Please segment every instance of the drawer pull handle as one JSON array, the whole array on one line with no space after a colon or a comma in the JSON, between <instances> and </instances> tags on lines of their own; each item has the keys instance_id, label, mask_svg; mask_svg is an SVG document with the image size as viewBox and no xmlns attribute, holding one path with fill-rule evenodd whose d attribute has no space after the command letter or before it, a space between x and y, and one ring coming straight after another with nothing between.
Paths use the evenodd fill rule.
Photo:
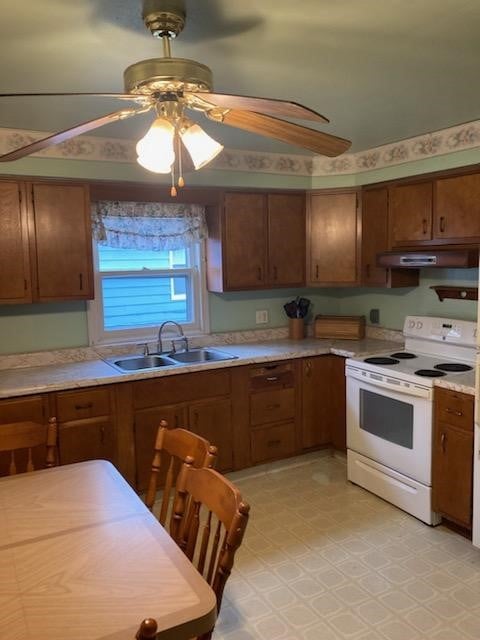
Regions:
<instances>
[{"instance_id":1,"label":"drawer pull handle","mask_svg":"<svg viewBox=\"0 0 480 640\"><path fill-rule=\"evenodd\" d=\"M268 406L266 407L268 410L272 410L280 408L280 404L277 403L277 404L266 405Z\"/></svg>"},{"instance_id":2,"label":"drawer pull handle","mask_svg":"<svg viewBox=\"0 0 480 640\"><path fill-rule=\"evenodd\" d=\"M274 439L276 440L271 440L267 441L267 446L276 446L282 443L280 439Z\"/></svg>"},{"instance_id":3,"label":"drawer pull handle","mask_svg":"<svg viewBox=\"0 0 480 640\"><path fill-rule=\"evenodd\" d=\"M445 453L446 447L446 435L447 434L443 433L441 435L441 448L443 453Z\"/></svg>"},{"instance_id":4,"label":"drawer pull handle","mask_svg":"<svg viewBox=\"0 0 480 640\"><path fill-rule=\"evenodd\" d=\"M424 235L426 234L428 229L427 228L427 219L425 218L423 218L422 223L422 232Z\"/></svg>"},{"instance_id":5,"label":"drawer pull handle","mask_svg":"<svg viewBox=\"0 0 480 640\"><path fill-rule=\"evenodd\" d=\"M277 381L279 379L278 376L268 376L266 379L267 381L272 382Z\"/></svg>"},{"instance_id":6,"label":"drawer pull handle","mask_svg":"<svg viewBox=\"0 0 480 640\"><path fill-rule=\"evenodd\" d=\"M447 407L446 410L447 413L455 415L459 417L463 416L463 412L454 410Z\"/></svg>"},{"instance_id":7,"label":"drawer pull handle","mask_svg":"<svg viewBox=\"0 0 480 640\"><path fill-rule=\"evenodd\" d=\"M80 410L89 409L93 407L93 402L87 402L89 403L80 404L76 404L75 407L76 410Z\"/></svg>"}]
</instances>

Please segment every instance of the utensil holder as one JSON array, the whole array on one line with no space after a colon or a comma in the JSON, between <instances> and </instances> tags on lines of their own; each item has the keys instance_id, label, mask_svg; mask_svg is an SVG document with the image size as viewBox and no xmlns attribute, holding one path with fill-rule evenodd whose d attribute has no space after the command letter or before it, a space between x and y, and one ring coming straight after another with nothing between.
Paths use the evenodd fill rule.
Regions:
<instances>
[{"instance_id":1,"label":"utensil holder","mask_svg":"<svg viewBox=\"0 0 480 640\"><path fill-rule=\"evenodd\" d=\"M295 340L303 339L305 336L305 324L303 318L289 318L289 338Z\"/></svg>"}]
</instances>

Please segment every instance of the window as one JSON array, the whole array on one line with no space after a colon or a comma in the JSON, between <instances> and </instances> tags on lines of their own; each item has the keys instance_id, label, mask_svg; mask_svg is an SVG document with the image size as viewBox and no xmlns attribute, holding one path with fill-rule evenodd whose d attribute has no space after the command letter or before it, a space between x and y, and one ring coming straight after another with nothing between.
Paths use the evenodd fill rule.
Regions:
<instances>
[{"instance_id":1,"label":"window","mask_svg":"<svg viewBox=\"0 0 480 640\"><path fill-rule=\"evenodd\" d=\"M206 295L203 252L203 241L207 236L205 207L195 204L151 202L99 201L92 204L92 218L94 242L95 277L95 300L89 304L88 317L90 343L97 344L125 341L149 341L155 338L159 326L168 319L180 323L187 334L207 331L206 322Z\"/></svg>"}]
</instances>

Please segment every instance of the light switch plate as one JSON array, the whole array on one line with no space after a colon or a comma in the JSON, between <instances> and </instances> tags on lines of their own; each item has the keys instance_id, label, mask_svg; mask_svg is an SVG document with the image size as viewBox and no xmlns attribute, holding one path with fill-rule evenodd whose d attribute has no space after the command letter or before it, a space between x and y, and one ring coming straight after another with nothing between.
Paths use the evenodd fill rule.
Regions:
<instances>
[{"instance_id":1,"label":"light switch plate","mask_svg":"<svg viewBox=\"0 0 480 640\"><path fill-rule=\"evenodd\" d=\"M268 314L268 310L257 310L256 313L256 324L264 324L268 323L269 319Z\"/></svg>"}]
</instances>

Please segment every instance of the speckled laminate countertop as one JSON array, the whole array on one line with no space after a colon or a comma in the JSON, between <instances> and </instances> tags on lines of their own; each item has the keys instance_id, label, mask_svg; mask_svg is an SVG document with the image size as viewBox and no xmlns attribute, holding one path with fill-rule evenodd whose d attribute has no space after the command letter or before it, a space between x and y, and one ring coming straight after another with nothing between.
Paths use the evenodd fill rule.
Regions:
<instances>
[{"instance_id":1,"label":"speckled laminate countertop","mask_svg":"<svg viewBox=\"0 0 480 640\"><path fill-rule=\"evenodd\" d=\"M101 359L3 370L0 371L0 398L23 396L31 394L86 387L166 376L208 370L328 354L333 354L346 357L353 357L399 349L398 342L367 338L359 341L345 340L323 340L308 338L302 340L279 339L262 342L236 344L214 345L215 349L223 351L237 357L236 359L217 362L170 366L133 372L121 372Z\"/></svg>"}]
</instances>

